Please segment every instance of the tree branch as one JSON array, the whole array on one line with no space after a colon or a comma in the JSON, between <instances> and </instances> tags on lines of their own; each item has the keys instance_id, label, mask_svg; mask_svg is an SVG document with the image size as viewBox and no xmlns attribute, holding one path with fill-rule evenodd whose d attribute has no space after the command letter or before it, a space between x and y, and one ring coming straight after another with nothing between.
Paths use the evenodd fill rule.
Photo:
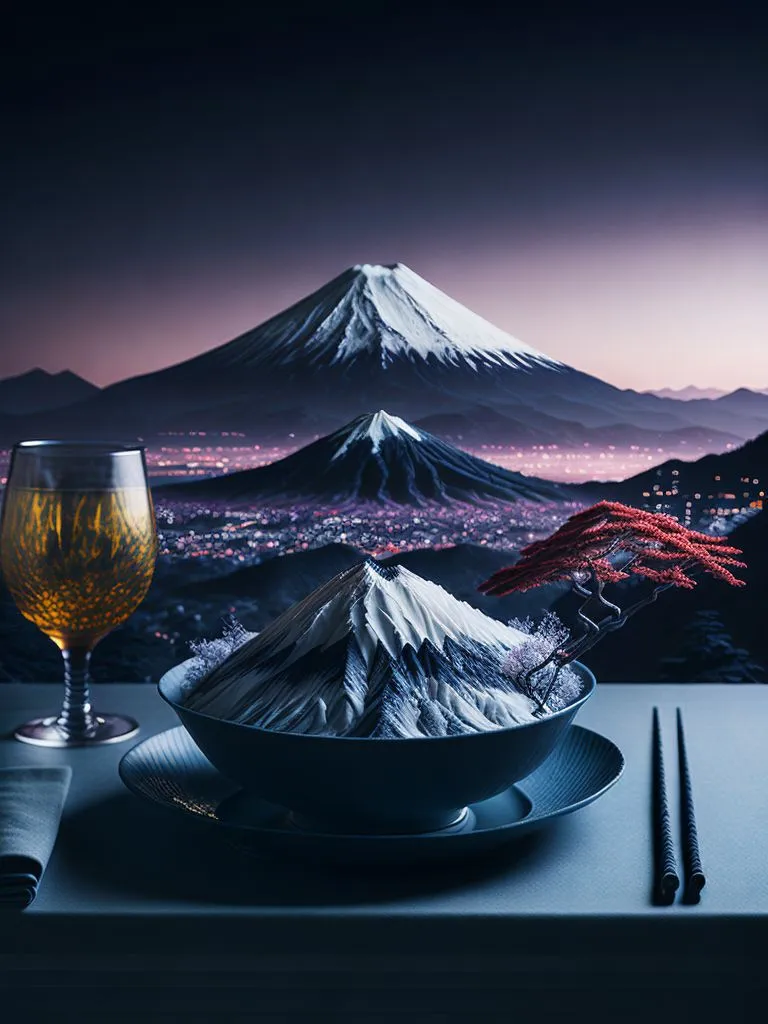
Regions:
<instances>
[{"instance_id":1,"label":"tree branch","mask_svg":"<svg viewBox=\"0 0 768 1024\"><path fill-rule=\"evenodd\" d=\"M640 610L655 602L660 594L674 586L674 583L665 583L657 586L647 595L626 608L618 618L607 618L600 623L597 632L592 632L579 638L574 644L564 646L562 653L566 656L561 661L562 665L574 660L582 655L597 643L606 633L615 631L623 626L630 617ZM688 559L681 567L688 568L694 563Z\"/></svg>"},{"instance_id":2,"label":"tree branch","mask_svg":"<svg viewBox=\"0 0 768 1024\"><path fill-rule=\"evenodd\" d=\"M521 689L536 700L540 710L547 711L547 701L552 692L560 672L564 666L580 657L594 646L607 633L620 629L633 614L655 602L660 593L675 585L669 582L655 587L651 593L624 609L604 596L605 581L599 580L594 569L590 563L588 580L582 583L572 576L572 590L584 599L577 612L578 617L584 625L584 632L561 647L553 649L543 661L524 672L518 683ZM541 697L532 683L532 679L554 662L557 666ZM598 622L585 613L587 608L593 600L610 613ZM614 551L620 544L617 539L609 550ZM639 555L635 554L626 565L636 561ZM591 588L585 583L592 583Z\"/></svg>"},{"instance_id":3,"label":"tree branch","mask_svg":"<svg viewBox=\"0 0 768 1024\"><path fill-rule=\"evenodd\" d=\"M608 608L612 616L617 617L622 614L620 607L607 599L604 595L605 581L598 581L598 586L596 596L597 599L603 607Z\"/></svg>"}]
</instances>

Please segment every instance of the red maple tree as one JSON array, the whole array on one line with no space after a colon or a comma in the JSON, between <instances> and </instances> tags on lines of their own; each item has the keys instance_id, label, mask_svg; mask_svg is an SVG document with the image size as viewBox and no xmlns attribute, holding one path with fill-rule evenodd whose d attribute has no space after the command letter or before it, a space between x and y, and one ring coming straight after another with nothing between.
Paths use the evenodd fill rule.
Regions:
<instances>
[{"instance_id":1,"label":"red maple tree","mask_svg":"<svg viewBox=\"0 0 768 1024\"><path fill-rule=\"evenodd\" d=\"M602 501L571 517L548 538L532 543L522 550L519 561L513 566L501 569L480 585L479 590L490 595L502 596L517 591L524 591L550 582L567 581L583 601L577 613L585 631L550 653L547 658L527 671L519 682L544 707L561 668L585 652L607 633L623 626L631 615L656 600L659 594L670 587L691 589L697 585L692 574L704 572L734 586L743 586L744 582L733 575L732 569L746 566L736 558L742 550L725 543L724 539L688 529L670 515L636 509L618 502ZM623 608L605 597L605 586L629 579L632 575L643 578L653 584L641 597ZM553 662L556 670L540 699L531 688L531 677Z\"/></svg>"}]
</instances>

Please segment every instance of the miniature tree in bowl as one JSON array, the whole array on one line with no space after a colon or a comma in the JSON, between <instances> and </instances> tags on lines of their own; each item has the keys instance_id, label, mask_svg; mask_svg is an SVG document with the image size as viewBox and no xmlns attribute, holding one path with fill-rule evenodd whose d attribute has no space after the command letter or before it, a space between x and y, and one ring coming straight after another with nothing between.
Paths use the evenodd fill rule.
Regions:
<instances>
[{"instance_id":1,"label":"miniature tree in bowl","mask_svg":"<svg viewBox=\"0 0 768 1024\"><path fill-rule=\"evenodd\" d=\"M551 612L544 618L542 627L532 634L530 643L516 651L510 668L521 691L535 699L542 711L548 710L547 701L562 669L593 647L604 635L622 627L633 614L655 601L660 593L672 587L692 589L696 586L695 573L706 573L733 586L745 585L730 570L746 566L736 558L742 550L724 543L724 538L690 530L670 515L636 509L617 502L602 501L570 517L555 533L526 547L515 565L499 570L478 587L485 594L501 596L564 580L582 600L577 612L583 630L574 637ZM622 607L606 596L605 587L634 577L642 588L642 594ZM542 688L534 680L543 671L545 681Z\"/></svg>"}]
</instances>

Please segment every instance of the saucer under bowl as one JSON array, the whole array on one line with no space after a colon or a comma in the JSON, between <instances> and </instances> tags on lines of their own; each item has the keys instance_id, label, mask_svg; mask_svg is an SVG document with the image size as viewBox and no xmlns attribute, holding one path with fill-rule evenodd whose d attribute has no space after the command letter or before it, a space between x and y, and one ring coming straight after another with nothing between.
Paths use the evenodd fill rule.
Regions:
<instances>
[{"instance_id":1,"label":"saucer under bowl","mask_svg":"<svg viewBox=\"0 0 768 1024\"><path fill-rule=\"evenodd\" d=\"M490 854L596 801L620 779L625 764L622 754L612 741L590 730L574 724L566 733L549 758L526 778L486 800L471 805L462 821L451 827L431 832L385 835L320 832L298 827L288 809L268 802L230 782L208 761L181 725L143 740L124 755L119 767L121 779L132 792L174 816L192 818L212 829L231 845L259 857L278 857L315 865L398 868L405 865L448 863Z\"/></svg>"},{"instance_id":2,"label":"saucer under bowl","mask_svg":"<svg viewBox=\"0 0 768 1024\"><path fill-rule=\"evenodd\" d=\"M454 736L389 739L308 735L266 730L257 726L238 724L184 707L184 682L193 662L192 658L164 674L157 687L199 749L223 776L262 800L289 809L296 826L321 833L403 835L454 828L466 818L468 806L495 796L529 775L549 757L566 734L578 712L595 690L596 679L590 670L577 662L571 666L583 683L578 698L560 710L516 726Z\"/></svg>"}]
</instances>

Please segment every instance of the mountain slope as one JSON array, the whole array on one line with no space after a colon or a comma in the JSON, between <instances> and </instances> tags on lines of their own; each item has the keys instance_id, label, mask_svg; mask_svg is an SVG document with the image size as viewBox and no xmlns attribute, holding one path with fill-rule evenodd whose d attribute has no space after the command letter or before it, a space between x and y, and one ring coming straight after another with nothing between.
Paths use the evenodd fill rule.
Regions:
<instances>
[{"instance_id":1,"label":"mountain slope","mask_svg":"<svg viewBox=\"0 0 768 1024\"><path fill-rule=\"evenodd\" d=\"M540 414L593 427L618 425L666 431L703 426L745 439L768 427L768 396L758 396L759 404L676 401L619 389L564 364L523 343L462 306L401 264L386 266L363 264L353 267L260 326L223 345L164 370L123 381L55 417L25 418L22 432L30 435L55 429L58 436L88 436L101 433L107 420L113 435L150 438L163 431L234 430L258 436L266 431L289 431L304 441L334 429L371 409L385 408L408 421L482 405L501 411L510 404L521 410L519 417L535 431Z\"/></svg>"},{"instance_id":2,"label":"mountain slope","mask_svg":"<svg viewBox=\"0 0 768 1024\"><path fill-rule=\"evenodd\" d=\"M197 480L157 489L157 495L184 500L197 498L239 501L266 499L393 502L400 504L422 505L431 502L488 500L563 500L570 493L568 488L500 468L458 449L382 410L356 419L347 426L270 465L207 480Z\"/></svg>"},{"instance_id":3,"label":"mountain slope","mask_svg":"<svg viewBox=\"0 0 768 1024\"><path fill-rule=\"evenodd\" d=\"M258 621L245 623L249 629L260 629L271 618L279 614L292 604L302 599L324 581L357 564L365 558L365 554L350 545L335 543L287 555L275 555L262 562L222 574L213 579L203 579L181 585L173 591L174 595L182 599L187 597L211 602L226 600L266 601L268 605L266 616L260 615Z\"/></svg>"}]
</instances>

